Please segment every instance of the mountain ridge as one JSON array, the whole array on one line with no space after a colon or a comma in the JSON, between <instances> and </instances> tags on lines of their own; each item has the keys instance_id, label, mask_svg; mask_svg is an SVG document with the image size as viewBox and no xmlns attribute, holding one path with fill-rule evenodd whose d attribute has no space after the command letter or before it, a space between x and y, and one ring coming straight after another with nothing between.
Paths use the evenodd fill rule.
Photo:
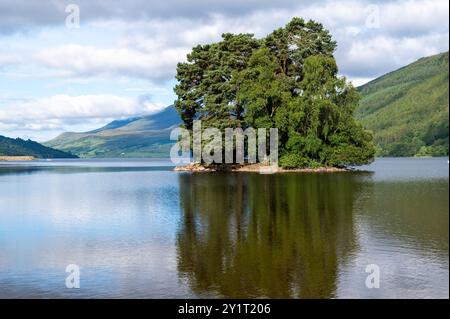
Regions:
<instances>
[{"instance_id":1,"label":"mountain ridge","mask_svg":"<svg viewBox=\"0 0 450 319\"><path fill-rule=\"evenodd\" d=\"M98 129L82 133L66 132L47 142L44 145L64 150L70 150L82 157L167 157L173 142L169 138L171 130L179 125L181 121L174 106L172 105L167 107L160 112L150 115L133 117L121 120L115 120Z\"/></svg>"},{"instance_id":2,"label":"mountain ridge","mask_svg":"<svg viewBox=\"0 0 450 319\"><path fill-rule=\"evenodd\" d=\"M15 139L3 136L0 135L0 156L31 156L37 158L76 158L78 157L70 153L55 149L47 147L37 142L30 140L25 140L18 138Z\"/></svg>"}]
</instances>

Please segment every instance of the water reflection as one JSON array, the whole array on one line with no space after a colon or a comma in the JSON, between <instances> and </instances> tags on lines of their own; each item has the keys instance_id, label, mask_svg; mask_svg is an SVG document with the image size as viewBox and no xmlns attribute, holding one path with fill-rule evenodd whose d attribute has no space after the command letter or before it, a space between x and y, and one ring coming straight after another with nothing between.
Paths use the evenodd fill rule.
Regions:
<instances>
[{"instance_id":1,"label":"water reflection","mask_svg":"<svg viewBox=\"0 0 450 319\"><path fill-rule=\"evenodd\" d=\"M331 175L303 174L271 175L237 174L219 176L208 174L183 174L179 176L182 223L178 236L178 270L182 278L186 278L192 290L199 295L216 295L235 298L258 297L289 298L328 298L335 297L339 267L347 262L349 258L357 249L357 244L353 214L354 201L361 189L363 180L368 174L344 173Z\"/></svg>"},{"instance_id":2,"label":"water reflection","mask_svg":"<svg viewBox=\"0 0 450 319\"><path fill-rule=\"evenodd\" d=\"M166 166L140 167L141 166L133 167L99 167L77 166L5 166L1 167L0 165L0 176L5 175L9 175L16 176L20 175L43 174L68 174L91 173L120 173L129 172L168 171L172 171L173 167Z\"/></svg>"},{"instance_id":3,"label":"water reflection","mask_svg":"<svg viewBox=\"0 0 450 319\"><path fill-rule=\"evenodd\" d=\"M379 159L366 169L372 173L260 175L256 174L189 174L172 172L170 167L159 161L61 161L0 165L0 297L159 298L240 297L350 298L448 298L448 252L449 192L447 159ZM82 267L82 289L76 291L65 289L65 267L72 262ZM367 289L365 267L373 263L379 265L382 272L381 289Z\"/></svg>"}]
</instances>

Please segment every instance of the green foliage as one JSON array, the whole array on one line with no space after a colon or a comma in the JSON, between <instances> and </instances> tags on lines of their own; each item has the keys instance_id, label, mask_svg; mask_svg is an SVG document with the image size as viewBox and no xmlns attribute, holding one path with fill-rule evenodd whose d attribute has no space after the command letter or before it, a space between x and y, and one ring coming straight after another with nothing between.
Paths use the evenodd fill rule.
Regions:
<instances>
[{"instance_id":1,"label":"green foliage","mask_svg":"<svg viewBox=\"0 0 450 319\"><path fill-rule=\"evenodd\" d=\"M320 165L342 166L368 163L373 159L374 149L371 140L371 135L355 122L353 113L358 104L359 95L355 88L344 79L337 76L338 69L333 55L336 45L328 31L320 24L313 21L306 22L299 18L295 18L283 28L279 28L263 39L255 39L249 34L224 34L221 42L196 46L188 56L187 62L178 64L177 75L178 85L174 88L178 98L175 105L187 129L192 129L193 120L198 119L202 120L202 127L214 127L222 130L229 127L279 128L279 140L280 164L285 167L308 167Z\"/></svg>"},{"instance_id":2,"label":"green foliage","mask_svg":"<svg viewBox=\"0 0 450 319\"><path fill-rule=\"evenodd\" d=\"M180 82L174 89L179 98L175 104L186 127L192 130L192 121L197 118L204 120L204 125L221 129L232 126L241 127L243 111L239 104L234 103L237 89L236 83L231 79L234 73L246 68L248 60L255 48L259 47L259 42L250 34L243 34L235 35L227 33L222 35L223 40L217 43L196 46L187 57L188 63L178 63L176 79Z\"/></svg>"},{"instance_id":3,"label":"green foliage","mask_svg":"<svg viewBox=\"0 0 450 319\"><path fill-rule=\"evenodd\" d=\"M37 158L74 158L78 157L72 154L46 147L36 142L29 140L24 140L19 138L15 139L0 136L0 155L7 156L33 156Z\"/></svg>"},{"instance_id":4,"label":"green foliage","mask_svg":"<svg viewBox=\"0 0 450 319\"><path fill-rule=\"evenodd\" d=\"M361 87L362 100L356 114L366 128L374 132L374 141L377 146L377 155L382 156L448 156L448 143L449 139L448 118L449 93L448 52L421 59L407 66L379 78Z\"/></svg>"},{"instance_id":5,"label":"green foliage","mask_svg":"<svg viewBox=\"0 0 450 319\"><path fill-rule=\"evenodd\" d=\"M280 158L279 162L280 166L284 167L285 168L317 168L321 166L320 163L314 161L298 153L290 152L292 153L287 153Z\"/></svg>"}]
</instances>

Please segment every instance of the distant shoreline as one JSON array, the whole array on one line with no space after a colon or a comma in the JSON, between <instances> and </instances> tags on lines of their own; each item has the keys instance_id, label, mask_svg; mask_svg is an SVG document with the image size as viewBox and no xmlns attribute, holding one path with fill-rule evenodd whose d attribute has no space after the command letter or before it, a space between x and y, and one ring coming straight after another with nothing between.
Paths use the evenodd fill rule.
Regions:
<instances>
[{"instance_id":1,"label":"distant shoreline","mask_svg":"<svg viewBox=\"0 0 450 319\"><path fill-rule=\"evenodd\" d=\"M346 172L351 171L351 169L347 168L326 167L310 168L297 168L289 169L278 167L274 170L271 170L271 166L265 165L260 163L252 164L243 164L213 165L208 165L200 164L196 163L183 166L178 166L174 168L174 171L183 172L248 172L271 173L289 173L293 172L302 173L323 173Z\"/></svg>"},{"instance_id":2,"label":"distant shoreline","mask_svg":"<svg viewBox=\"0 0 450 319\"><path fill-rule=\"evenodd\" d=\"M37 159L33 156L1 156L0 154L0 161L31 161Z\"/></svg>"}]
</instances>

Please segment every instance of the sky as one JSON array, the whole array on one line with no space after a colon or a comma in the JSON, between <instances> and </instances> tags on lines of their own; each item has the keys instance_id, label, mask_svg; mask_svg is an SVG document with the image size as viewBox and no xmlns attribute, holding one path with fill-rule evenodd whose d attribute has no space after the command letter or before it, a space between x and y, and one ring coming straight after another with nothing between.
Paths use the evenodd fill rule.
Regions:
<instances>
[{"instance_id":1,"label":"sky","mask_svg":"<svg viewBox=\"0 0 450 319\"><path fill-rule=\"evenodd\" d=\"M186 55L194 45L218 41L223 32L252 33L262 38L273 30L286 24L295 16L318 21L328 29L339 45L335 54L340 74L357 86L423 57L447 51L449 46L449 2L445 0L394 0L390 1L350 0L323 1L281 0L167 0L161 1L135 0L124 1L116 0L0 0L0 135L46 141L66 131L85 131L98 128L115 119L154 113L173 103L176 97L173 91L177 63L185 61Z\"/></svg>"}]
</instances>

